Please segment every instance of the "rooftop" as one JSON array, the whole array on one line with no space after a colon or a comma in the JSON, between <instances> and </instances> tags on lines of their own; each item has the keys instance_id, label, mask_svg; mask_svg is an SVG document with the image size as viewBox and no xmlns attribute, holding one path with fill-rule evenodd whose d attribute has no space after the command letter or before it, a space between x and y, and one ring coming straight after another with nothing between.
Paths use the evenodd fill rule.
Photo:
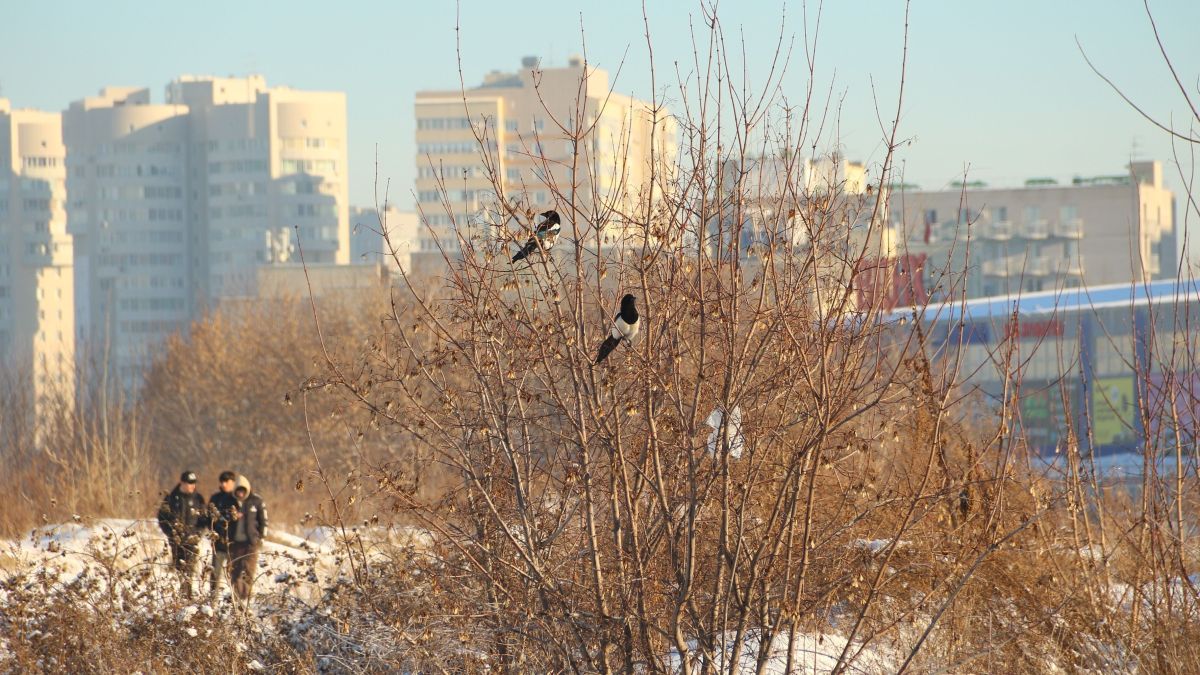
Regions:
<instances>
[{"instance_id":1,"label":"rooftop","mask_svg":"<svg viewBox=\"0 0 1200 675\"><path fill-rule=\"evenodd\" d=\"M995 296L930 305L916 310L926 323L956 321L961 317L966 320L987 320L1010 317L1014 314L1031 317L1110 308L1135 308L1150 305L1170 305L1186 302L1200 302L1200 280L1167 279L1145 283L1124 283ZM893 321L912 316L913 308L897 309L886 316L886 320Z\"/></svg>"}]
</instances>

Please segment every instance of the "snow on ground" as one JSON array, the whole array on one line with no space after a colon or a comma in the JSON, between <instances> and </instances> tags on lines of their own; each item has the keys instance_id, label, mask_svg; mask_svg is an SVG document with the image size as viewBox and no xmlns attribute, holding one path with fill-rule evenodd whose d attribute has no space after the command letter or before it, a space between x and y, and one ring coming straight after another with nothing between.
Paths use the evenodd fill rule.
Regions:
<instances>
[{"instance_id":1,"label":"snow on ground","mask_svg":"<svg viewBox=\"0 0 1200 675\"><path fill-rule=\"evenodd\" d=\"M0 577L27 571L61 585L70 584L86 574L100 579L102 587L109 583L132 583L139 578L167 582L179 579L171 569L168 545L155 520L104 519L81 521L38 528L16 540L0 540ZM308 536L298 536L279 530L270 530L259 556L259 568L255 584L256 595L284 590L301 599L311 601L318 597L320 586L342 572L343 556L337 555L334 536L323 529L311 529ZM200 569L206 572L212 561L211 541L204 539L200 548ZM199 585L206 591L207 580L198 580Z\"/></svg>"},{"instance_id":2,"label":"snow on ground","mask_svg":"<svg viewBox=\"0 0 1200 675\"><path fill-rule=\"evenodd\" d=\"M808 674L827 673L834 670L846 645L846 639L840 635L825 633L799 633L792 643L792 669L787 671L787 659L789 638L787 634L776 635L771 643L765 668L761 672L767 675L783 675L787 673ZM845 667L847 674L895 672L902 661L886 654L880 649L868 647ZM750 675L758 672L757 661L759 642L758 636L752 633L746 637L735 672ZM718 661L715 670L719 672L730 672L729 661L735 637L730 633L725 653L715 657ZM682 664L678 652L673 650L666 663L670 672L680 672ZM693 665L700 665L702 656L696 649L696 645L692 644L688 647L693 650L687 657ZM857 647L851 646L847 653L849 658L854 656Z\"/></svg>"}]
</instances>

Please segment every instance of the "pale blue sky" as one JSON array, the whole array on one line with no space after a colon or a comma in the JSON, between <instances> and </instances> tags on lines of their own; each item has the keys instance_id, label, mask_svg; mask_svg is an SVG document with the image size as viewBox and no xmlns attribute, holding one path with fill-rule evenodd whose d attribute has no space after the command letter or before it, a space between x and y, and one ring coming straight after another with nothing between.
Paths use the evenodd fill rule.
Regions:
<instances>
[{"instance_id":1,"label":"pale blue sky","mask_svg":"<svg viewBox=\"0 0 1200 675\"><path fill-rule=\"evenodd\" d=\"M408 208L415 169L413 99L417 90L456 88L455 2L330 2L262 0L63 2L19 0L7 4L0 26L0 93L16 106L57 110L105 85L149 86L158 101L167 82L181 73L231 75L259 72L273 85L344 91L348 94L352 204L371 204L376 145L382 178L391 178L393 201ZM1170 141L1140 118L1088 69L1075 45L1076 35L1099 66L1152 114L1185 122L1189 116L1160 57L1141 2L1134 0L916 0L912 5L908 83L900 133L915 140L901 155L907 181L932 189L957 178L969 163L972 177L998 185L1018 184L1026 177L1119 174L1136 146L1139 157L1171 160ZM532 2L461 1L464 74L470 86L491 69L515 70L523 55L540 55L548 65L562 65L570 53L581 51L580 22L586 27L588 60L611 70L627 59L616 89L646 97L650 88L640 2L629 0ZM873 76L887 112L894 108L904 3L893 0L828 0L823 11L817 70L818 88L843 94L841 133L849 158L878 162L882 149L870 89ZM720 6L729 42L745 30L752 80L759 83L780 29L782 2L744 0ZM671 81L676 60L685 69L692 59L687 17L698 14L698 2L647 0L660 85ZM1195 91L1200 67L1200 3L1195 0L1152 1L1164 40L1185 82ZM807 81L800 45L802 3L787 3L786 34L797 36L796 56L784 86L790 98L801 98ZM1168 168L1168 181L1177 189L1181 182Z\"/></svg>"}]
</instances>

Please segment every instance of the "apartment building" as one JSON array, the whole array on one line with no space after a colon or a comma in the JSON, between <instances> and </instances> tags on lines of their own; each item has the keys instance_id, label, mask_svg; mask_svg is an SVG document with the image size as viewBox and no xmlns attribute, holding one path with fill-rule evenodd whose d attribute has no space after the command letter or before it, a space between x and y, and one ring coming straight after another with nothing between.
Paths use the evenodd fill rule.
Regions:
<instances>
[{"instance_id":1,"label":"apartment building","mask_svg":"<svg viewBox=\"0 0 1200 675\"><path fill-rule=\"evenodd\" d=\"M105 364L128 385L135 383L155 346L169 334L181 330L207 306L227 298L255 295L259 266L305 260L319 264L349 263L349 236L345 96L336 92L305 92L282 87L269 88L262 77L230 78L183 76L167 85L165 103L152 103L149 89L109 87L96 96L73 102L63 116L63 134L68 150L69 230L76 240L76 311L79 335L89 360Z\"/></svg>"},{"instance_id":2,"label":"apartment building","mask_svg":"<svg viewBox=\"0 0 1200 675\"><path fill-rule=\"evenodd\" d=\"M416 212L400 210L387 205L382 212L373 208L350 207L351 234L350 238L351 264L381 264L394 275L402 269L406 273L413 273L412 254L419 245L419 234L421 229ZM387 232L387 240L382 236Z\"/></svg>"},{"instance_id":3,"label":"apartment building","mask_svg":"<svg viewBox=\"0 0 1200 675\"><path fill-rule=\"evenodd\" d=\"M958 290L964 287L970 297L1175 278L1179 256L1174 218L1174 195L1163 183L1161 161L1132 162L1126 174L1073 179L1069 185L1049 179L1031 179L1018 188L992 188L976 183L939 191L903 191L892 194L890 216L903 235L901 246L907 253L927 255L926 275L938 276L941 270L949 270ZM928 278L926 287L949 286L948 281Z\"/></svg>"},{"instance_id":4,"label":"apartment building","mask_svg":"<svg viewBox=\"0 0 1200 675\"><path fill-rule=\"evenodd\" d=\"M541 68L536 57L526 57L516 72L492 71L479 86L466 90L418 91L415 103L417 155L417 209L432 231L422 228L418 252L440 258L439 247L453 254L458 249L456 231L464 236L496 236L478 216L496 202L496 182L510 201L535 212L555 208L564 216L564 237L580 237L608 248L626 240L622 214L654 197L651 176L666 179L676 162L678 125L664 109L654 110L650 103L610 91L609 73L572 56L567 66ZM491 171L482 159L483 152L490 158Z\"/></svg>"},{"instance_id":5,"label":"apartment building","mask_svg":"<svg viewBox=\"0 0 1200 675\"><path fill-rule=\"evenodd\" d=\"M198 295L211 302L225 297L254 295L257 266L300 261L300 253L307 262L322 264L350 263L346 102L344 93L300 91L284 87L268 88L263 77L229 78L183 76L168 84L166 102L186 106L189 112L190 176L193 209L201 226L193 244L193 259L202 272L196 279Z\"/></svg>"},{"instance_id":6,"label":"apartment building","mask_svg":"<svg viewBox=\"0 0 1200 675\"><path fill-rule=\"evenodd\" d=\"M62 121L60 113L12 108L8 100L0 99L0 210L0 363L14 384L30 394L36 407L48 396L61 392L70 402L74 384L75 319L72 312L74 288L72 239L67 230L66 177L66 152L62 138Z\"/></svg>"},{"instance_id":7,"label":"apartment building","mask_svg":"<svg viewBox=\"0 0 1200 675\"><path fill-rule=\"evenodd\" d=\"M152 104L149 89L108 87L95 96L72 102L63 115L63 135L67 148L68 229L75 241L77 335L80 346L81 368L100 368L132 383L150 349L168 335L186 327L195 306L192 280L194 269L189 245L197 224L189 210L188 153L188 112L185 106Z\"/></svg>"}]
</instances>

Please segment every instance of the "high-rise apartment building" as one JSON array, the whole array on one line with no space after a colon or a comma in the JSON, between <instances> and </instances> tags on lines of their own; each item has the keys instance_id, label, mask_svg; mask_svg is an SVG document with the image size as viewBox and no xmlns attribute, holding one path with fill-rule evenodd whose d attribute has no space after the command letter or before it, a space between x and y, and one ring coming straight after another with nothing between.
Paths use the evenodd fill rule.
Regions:
<instances>
[{"instance_id":1,"label":"high-rise apartment building","mask_svg":"<svg viewBox=\"0 0 1200 675\"><path fill-rule=\"evenodd\" d=\"M210 300L231 296L253 295L258 265L299 261L301 251L305 261L319 264L349 263L348 169L346 135L346 101L344 93L298 91L283 87L268 88L263 77L225 78L182 76L167 86L167 101L188 107L190 128L192 205L201 227L192 254L203 274L196 279L201 296Z\"/></svg>"},{"instance_id":2,"label":"high-rise apartment building","mask_svg":"<svg viewBox=\"0 0 1200 675\"><path fill-rule=\"evenodd\" d=\"M148 89L109 87L95 96L76 101L63 113L63 135L67 148L68 227L75 240L76 310L81 368L104 370L130 383L136 378L149 349L171 333L185 328L194 309L193 262L189 246L197 224L189 208L188 153L188 112L185 106L152 104Z\"/></svg>"},{"instance_id":3,"label":"high-rise apartment building","mask_svg":"<svg viewBox=\"0 0 1200 675\"><path fill-rule=\"evenodd\" d=\"M892 192L889 215L904 236L899 246L906 252L928 256L925 273L933 276L946 269L975 297L1072 287L1146 281L1176 277L1180 253L1176 245L1173 192L1163 185L1161 161L1132 162L1128 174L1076 179L1067 185L1048 179L1031 179L1020 188L991 188L973 183L948 190ZM927 278L925 287L934 291L939 281Z\"/></svg>"},{"instance_id":4,"label":"high-rise apartment building","mask_svg":"<svg viewBox=\"0 0 1200 675\"><path fill-rule=\"evenodd\" d=\"M72 240L66 229L66 166L60 114L33 110L13 110L6 99L0 99L0 212L0 365L17 377L16 384L32 395L35 405L53 393L62 393L70 401L74 380L75 321L72 312L74 290Z\"/></svg>"},{"instance_id":5,"label":"high-rise apartment building","mask_svg":"<svg viewBox=\"0 0 1200 675\"><path fill-rule=\"evenodd\" d=\"M652 198L652 174L663 180L676 162L678 123L663 109L654 110L650 103L610 91L609 73L573 57L565 68L539 68L537 58L527 57L516 73L494 72L486 76L483 83L466 91L418 91L415 103L417 154L416 205L429 228L421 227L420 253L437 255L438 242L452 254L458 249L453 227L475 234L473 217L496 199L494 186L481 158L481 149L495 159L495 174L509 200L536 212L556 207L564 217L564 235L611 246L625 240L620 214ZM605 225L597 239L596 223Z\"/></svg>"},{"instance_id":6,"label":"high-rise apartment building","mask_svg":"<svg viewBox=\"0 0 1200 675\"><path fill-rule=\"evenodd\" d=\"M69 229L76 238L78 331L91 359L101 360L131 385L146 364L151 348L169 334L182 329L206 306L227 297L254 295L260 265L296 262L301 258L320 265L349 262L349 237L345 97L342 93L268 88L262 77L224 78L183 76L168 84L165 103L153 104L148 89L106 88L99 95L74 102L64 114L63 132L68 150Z\"/></svg>"}]
</instances>

